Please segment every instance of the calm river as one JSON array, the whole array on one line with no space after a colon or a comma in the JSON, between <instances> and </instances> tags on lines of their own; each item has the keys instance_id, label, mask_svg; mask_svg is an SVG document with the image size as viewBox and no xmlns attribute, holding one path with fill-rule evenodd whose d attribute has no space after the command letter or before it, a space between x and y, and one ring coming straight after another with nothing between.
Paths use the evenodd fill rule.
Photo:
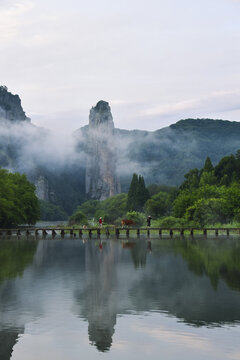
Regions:
<instances>
[{"instance_id":1,"label":"calm river","mask_svg":"<svg viewBox=\"0 0 240 360\"><path fill-rule=\"evenodd\" d=\"M48 237L43 240L23 237L18 240L14 238L0 239L0 360L71 360L103 358L110 359L150 359L203 360L240 359L240 237L211 239L197 238L150 239L135 239L103 240L100 244L99 240L61 239Z\"/></svg>"}]
</instances>

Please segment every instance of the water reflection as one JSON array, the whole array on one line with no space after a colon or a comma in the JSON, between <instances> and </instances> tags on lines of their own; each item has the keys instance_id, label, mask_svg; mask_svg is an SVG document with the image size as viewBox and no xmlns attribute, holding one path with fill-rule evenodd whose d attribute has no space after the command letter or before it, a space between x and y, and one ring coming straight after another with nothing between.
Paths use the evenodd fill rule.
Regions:
<instances>
[{"instance_id":1,"label":"water reflection","mask_svg":"<svg viewBox=\"0 0 240 360\"><path fill-rule=\"evenodd\" d=\"M88 332L89 342L101 352L109 351L112 347L119 316L131 314L143 314L151 312L166 313L190 326L210 327L238 324L240 316L240 239L193 239L175 238L173 239L142 239L125 241L60 239L32 241L22 239L18 241L0 241L0 360L9 359L18 335L24 333L26 325L45 319L45 327L41 328L42 333L73 316L77 316L80 324L85 319L88 323Z\"/></svg>"},{"instance_id":2,"label":"water reflection","mask_svg":"<svg viewBox=\"0 0 240 360\"><path fill-rule=\"evenodd\" d=\"M16 325L11 322L10 328L7 324L8 312L7 307L3 305L8 303L11 291L14 295L14 285L7 279L10 279L23 276L24 269L32 263L37 247L37 241L31 241L24 239L20 241L11 241L10 239L0 242L0 310L1 308L0 317L0 360L8 360L11 356L13 347L17 341L18 335L23 332L25 326ZM16 294L14 296L15 299Z\"/></svg>"},{"instance_id":3,"label":"water reflection","mask_svg":"<svg viewBox=\"0 0 240 360\"><path fill-rule=\"evenodd\" d=\"M87 319L89 324L88 329L89 339L91 343L96 345L97 349L102 352L107 350L111 347L118 308L117 290L118 284L117 279L118 247L112 243L103 243L99 242L98 247L92 242L87 242L85 250L85 272L86 270L85 284L84 288L80 290L76 290L75 295L76 299L79 304L81 316Z\"/></svg>"}]
</instances>

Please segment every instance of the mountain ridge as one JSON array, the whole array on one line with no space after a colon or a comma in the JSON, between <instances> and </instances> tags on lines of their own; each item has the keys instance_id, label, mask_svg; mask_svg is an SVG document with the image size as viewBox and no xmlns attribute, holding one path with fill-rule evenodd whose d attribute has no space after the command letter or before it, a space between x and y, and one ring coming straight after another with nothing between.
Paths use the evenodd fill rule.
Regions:
<instances>
[{"instance_id":1,"label":"mountain ridge","mask_svg":"<svg viewBox=\"0 0 240 360\"><path fill-rule=\"evenodd\" d=\"M89 142L95 138L95 149L103 145L99 152L100 158L88 168L88 179L95 164L101 164L101 158L107 163L113 161L113 165L116 169L116 178L120 178L121 192L127 192L133 173L141 174L144 178L147 185L154 184L180 185L185 175L190 169L203 167L205 160L209 155L214 165L223 157L235 153L240 149L240 122L220 119L182 119L170 126L152 131L134 129L130 130L115 128L108 103L103 100L97 103L97 109L90 109L90 114L97 110L95 122L96 125L99 120L98 110L106 111L106 121L109 125L111 131L106 132L106 139L111 138L110 150L114 146L114 155L104 157L110 149L104 145L104 139L96 141L96 134L89 136L89 124L75 130L69 146L64 146L59 139L57 132L45 131L31 123L22 108L20 97L10 94L5 86L0 88L5 94L9 93L5 105L9 105L8 110L15 109L6 119L6 114L0 111L0 128L0 166L8 168L12 171L26 172L29 179L36 184L39 197L62 207L69 214L75 209L77 205L88 198L86 187L86 170L89 156L94 153L89 147ZM112 185L114 179L108 176ZM98 176L96 172L95 177L96 184ZM1 111L1 95L0 97L0 109Z\"/></svg>"}]
</instances>

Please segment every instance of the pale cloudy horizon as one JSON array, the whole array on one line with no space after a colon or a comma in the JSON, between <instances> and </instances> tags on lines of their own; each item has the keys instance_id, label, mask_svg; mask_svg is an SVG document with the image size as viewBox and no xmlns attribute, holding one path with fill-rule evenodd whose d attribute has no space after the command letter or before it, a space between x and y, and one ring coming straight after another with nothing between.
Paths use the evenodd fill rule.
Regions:
<instances>
[{"instance_id":1,"label":"pale cloudy horizon","mask_svg":"<svg viewBox=\"0 0 240 360\"><path fill-rule=\"evenodd\" d=\"M0 0L0 74L1 84L7 86L9 91L20 96L24 110L35 125L67 132L71 132L88 123L89 110L100 100L108 101L111 107L115 125L119 128L132 129L154 130L167 126L184 118L210 118L240 121L240 0L204 0L198 1L180 0L123 0L115 3L109 0L90 0L86 2L79 0L71 0L67 2L60 0Z\"/></svg>"}]
</instances>

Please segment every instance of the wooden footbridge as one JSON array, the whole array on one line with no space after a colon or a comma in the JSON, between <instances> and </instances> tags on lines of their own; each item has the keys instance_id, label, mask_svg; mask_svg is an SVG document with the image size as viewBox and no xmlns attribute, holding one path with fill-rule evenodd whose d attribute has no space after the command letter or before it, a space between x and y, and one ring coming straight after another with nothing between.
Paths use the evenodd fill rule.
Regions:
<instances>
[{"instance_id":1,"label":"wooden footbridge","mask_svg":"<svg viewBox=\"0 0 240 360\"><path fill-rule=\"evenodd\" d=\"M167 235L171 237L174 235L189 235L194 236L194 234L207 236L208 234L212 234L216 236L220 234L229 236L231 234L240 234L240 228L206 228L202 229L196 228L151 228L153 227L142 228L130 227L132 228L124 227L107 227L103 228L28 228L6 229L0 229L0 237L11 236L28 236L32 235L37 236L42 235L44 238L49 235L53 237L60 235L63 239L65 235L70 235L70 237L77 237L82 238L83 235L88 235L90 239L95 233L97 237L104 236L108 237L111 235L115 235L118 239L121 235L125 235L127 238L131 235L137 235L139 238L141 234L149 237L152 233L152 235L161 237L163 235Z\"/></svg>"}]
</instances>

